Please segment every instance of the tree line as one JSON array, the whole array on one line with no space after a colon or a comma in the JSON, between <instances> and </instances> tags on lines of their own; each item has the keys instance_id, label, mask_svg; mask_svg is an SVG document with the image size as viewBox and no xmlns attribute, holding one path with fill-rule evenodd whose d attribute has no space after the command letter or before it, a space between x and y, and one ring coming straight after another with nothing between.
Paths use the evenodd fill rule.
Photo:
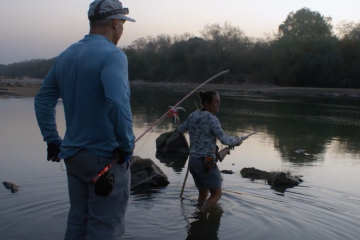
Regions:
<instances>
[{"instance_id":1,"label":"tree line","mask_svg":"<svg viewBox=\"0 0 360 240\"><path fill-rule=\"evenodd\" d=\"M2 76L10 78L27 76L33 78L44 78L47 74L54 63L56 59L56 56L55 58L47 59L38 59L26 60L22 62L18 62L6 65L2 64L0 64L0 77Z\"/></svg>"},{"instance_id":2,"label":"tree line","mask_svg":"<svg viewBox=\"0 0 360 240\"><path fill-rule=\"evenodd\" d=\"M269 82L283 86L341 87L352 88L360 88L360 23L342 21L337 25L338 35L335 34L331 19L307 8L303 8L297 11L289 13L285 20L279 25L277 33L268 33L262 38L254 38L247 36L241 29L226 22L222 25L218 24L205 25L198 37L188 33L172 36L164 34L139 38L123 49L129 60L129 80L141 79L147 81L186 81L199 82L223 70L230 69L230 74L225 81L232 82ZM0 75L14 76L44 77L56 58L46 60L34 60L6 65L0 65Z\"/></svg>"}]
</instances>

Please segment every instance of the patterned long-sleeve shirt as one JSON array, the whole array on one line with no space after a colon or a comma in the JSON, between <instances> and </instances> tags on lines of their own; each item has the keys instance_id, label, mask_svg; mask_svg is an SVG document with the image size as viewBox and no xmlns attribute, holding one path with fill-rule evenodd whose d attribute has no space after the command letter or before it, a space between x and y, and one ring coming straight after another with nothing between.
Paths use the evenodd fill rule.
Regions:
<instances>
[{"instance_id":1,"label":"patterned long-sleeve shirt","mask_svg":"<svg viewBox=\"0 0 360 240\"><path fill-rule=\"evenodd\" d=\"M219 139L222 144L232 146L236 145L240 142L240 138L236 136L235 137L227 136L222 129L219 121L217 117L207 111L197 110L189 115L189 116L185 122L179 126L179 132L184 133L189 130L190 142L190 155L193 157L202 157L206 156L215 157L216 149L216 139Z\"/></svg>"}]
</instances>

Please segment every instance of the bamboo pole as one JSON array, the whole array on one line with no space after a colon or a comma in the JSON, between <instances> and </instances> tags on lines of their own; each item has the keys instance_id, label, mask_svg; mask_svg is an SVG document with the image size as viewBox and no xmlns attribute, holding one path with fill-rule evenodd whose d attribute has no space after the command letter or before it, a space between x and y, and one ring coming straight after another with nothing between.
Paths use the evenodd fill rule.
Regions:
<instances>
[{"instance_id":1,"label":"bamboo pole","mask_svg":"<svg viewBox=\"0 0 360 240\"><path fill-rule=\"evenodd\" d=\"M197 87L177 103L172 107L175 108L177 107L186 99L197 90L204 85L217 77L228 73L230 71L228 70L221 72L218 74L214 76L207 80L203 83ZM137 138L135 139L135 143L144 136L147 132L151 130L157 125L165 118L166 118L168 114L171 110L171 108L167 111L156 121L143 133Z\"/></svg>"},{"instance_id":2,"label":"bamboo pole","mask_svg":"<svg viewBox=\"0 0 360 240\"><path fill-rule=\"evenodd\" d=\"M188 177L189 171L189 162L188 160L188 165L186 174L184 180L182 187L181 194L180 193L180 198L182 198L186 182Z\"/></svg>"}]
</instances>

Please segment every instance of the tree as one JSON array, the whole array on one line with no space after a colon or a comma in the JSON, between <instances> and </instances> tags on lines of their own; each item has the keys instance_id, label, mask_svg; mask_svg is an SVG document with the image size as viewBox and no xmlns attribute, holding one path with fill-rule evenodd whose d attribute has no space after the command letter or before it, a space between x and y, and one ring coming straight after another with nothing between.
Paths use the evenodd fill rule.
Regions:
<instances>
[{"instance_id":1,"label":"tree","mask_svg":"<svg viewBox=\"0 0 360 240\"><path fill-rule=\"evenodd\" d=\"M237 46L241 44L245 46L245 47L249 44L249 40L245 35L243 31L238 27L236 27L232 26L229 22L225 22L222 27L219 24L205 25L204 29L200 31L202 38L207 41L211 42L216 43L221 50L230 50L232 47Z\"/></svg>"},{"instance_id":2,"label":"tree","mask_svg":"<svg viewBox=\"0 0 360 240\"><path fill-rule=\"evenodd\" d=\"M303 8L295 12L290 12L287 17L285 21L279 26L279 36L306 36L310 37L321 36L331 36L333 27L331 23L331 17L325 17L316 11L312 11L307 8Z\"/></svg>"},{"instance_id":3,"label":"tree","mask_svg":"<svg viewBox=\"0 0 360 240\"><path fill-rule=\"evenodd\" d=\"M279 79L280 83L285 85L298 86L337 87L339 76L342 64L342 57L337 47L338 39L334 37L309 37L303 36L294 38L290 37L283 37L274 44L273 63L274 61L274 73Z\"/></svg>"},{"instance_id":4,"label":"tree","mask_svg":"<svg viewBox=\"0 0 360 240\"><path fill-rule=\"evenodd\" d=\"M212 59L211 64L213 65L212 69L220 70L225 69L230 69L232 73L239 72L240 69L243 69L246 52L253 43L244 33L239 27L232 26L229 22L225 22L222 26L218 24L205 25L204 29L200 31L202 37L208 44Z\"/></svg>"},{"instance_id":5,"label":"tree","mask_svg":"<svg viewBox=\"0 0 360 240\"><path fill-rule=\"evenodd\" d=\"M360 41L360 23L342 21L337 25L336 29L339 31L339 35L341 39L347 39Z\"/></svg>"},{"instance_id":6,"label":"tree","mask_svg":"<svg viewBox=\"0 0 360 240\"><path fill-rule=\"evenodd\" d=\"M56 59L57 58L54 58L50 59L37 59L27 60L22 62L18 62L2 66L0 75L3 75L2 74L6 77L19 77L26 76L34 78L45 78L45 77L51 68Z\"/></svg>"},{"instance_id":7,"label":"tree","mask_svg":"<svg viewBox=\"0 0 360 240\"><path fill-rule=\"evenodd\" d=\"M194 34L186 32L185 33L177 35L176 33L173 37L173 41L174 43L179 42L185 41L185 42L194 37L195 37Z\"/></svg>"},{"instance_id":8,"label":"tree","mask_svg":"<svg viewBox=\"0 0 360 240\"><path fill-rule=\"evenodd\" d=\"M340 41L338 45L338 48L342 55L344 60L344 63L342 67L342 82L341 87L355 87L360 88L360 22L356 24L357 23L351 22L342 21L338 24L337 29L339 33Z\"/></svg>"}]
</instances>

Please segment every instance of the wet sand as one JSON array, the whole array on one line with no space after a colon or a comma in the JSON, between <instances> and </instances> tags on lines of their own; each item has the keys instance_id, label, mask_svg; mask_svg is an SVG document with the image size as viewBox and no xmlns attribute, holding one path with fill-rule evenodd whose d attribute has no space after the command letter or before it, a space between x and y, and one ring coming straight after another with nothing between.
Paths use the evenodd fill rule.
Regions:
<instances>
[{"instance_id":1,"label":"wet sand","mask_svg":"<svg viewBox=\"0 0 360 240\"><path fill-rule=\"evenodd\" d=\"M26 78L12 79L2 79L4 78L0 79L0 97L8 97L12 96L25 97L34 97L37 93L38 92L43 81L43 79Z\"/></svg>"},{"instance_id":2,"label":"wet sand","mask_svg":"<svg viewBox=\"0 0 360 240\"><path fill-rule=\"evenodd\" d=\"M210 89L221 90L223 95L230 95L235 93L241 95L256 95L279 96L285 96L322 97L343 97L360 98L360 89L329 88L319 88L297 87L281 87L270 84L254 84L250 83L234 84L213 84L209 83L202 87L202 89ZM0 79L0 97L7 97L14 96L21 97L34 97L39 90L43 80L41 79L24 78L22 79ZM190 91L200 85L199 83L167 82L148 82L140 80L129 81L131 86L144 87L154 87L168 89L188 89Z\"/></svg>"}]
</instances>

